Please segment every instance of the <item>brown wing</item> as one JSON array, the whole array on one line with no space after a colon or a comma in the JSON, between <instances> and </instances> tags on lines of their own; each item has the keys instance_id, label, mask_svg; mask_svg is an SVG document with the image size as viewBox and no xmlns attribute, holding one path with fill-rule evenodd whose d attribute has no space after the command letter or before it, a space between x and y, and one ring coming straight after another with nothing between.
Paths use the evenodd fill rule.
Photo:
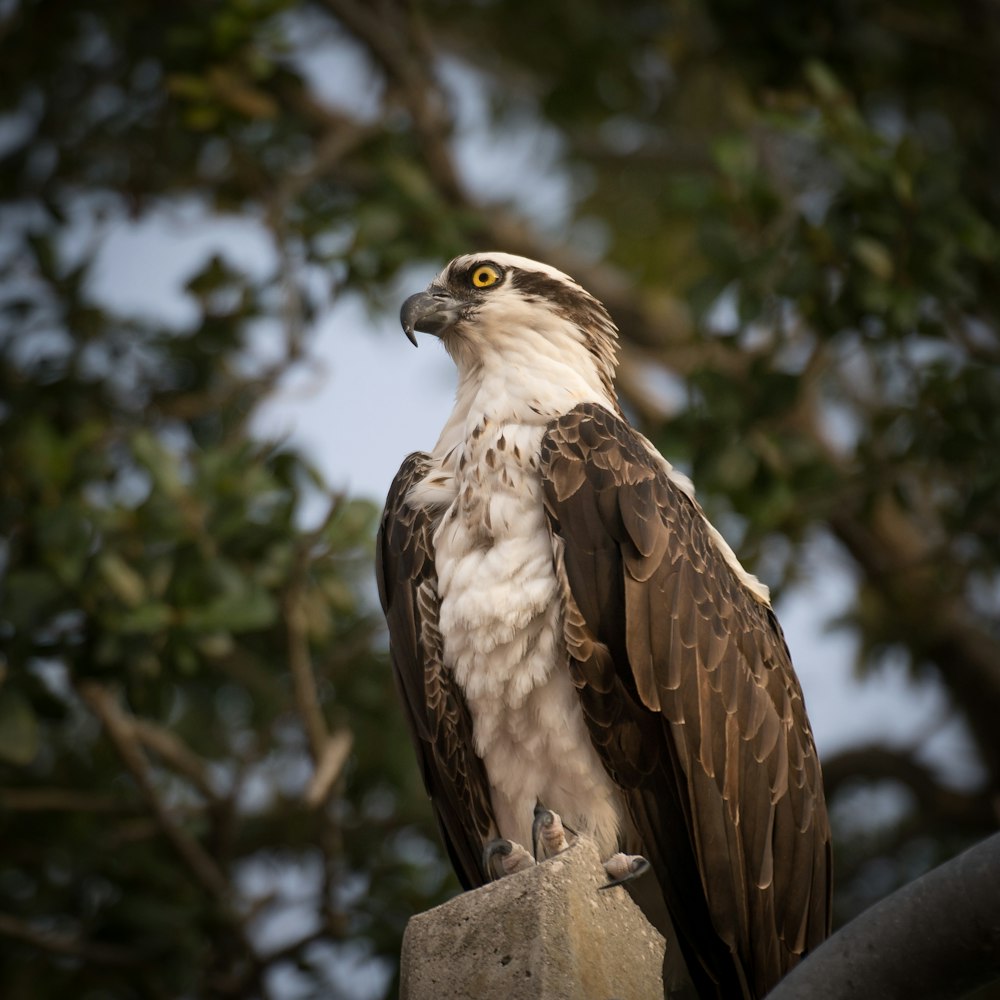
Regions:
<instances>
[{"instance_id":1,"label":"brown wing","mask_svg":"<svg viewBox=\"0 0 1000 1000\"><path fill-rule=\"evenodd\" d=\"M415 452L405 460L391 486L378 534L376 564L379 594L388 625L392 666L422 773L451 861L465 889L483 885L482 854L483 844L496 834L486 776L482 760L474 754L472 724L467 706L450 672L443 667L441 637L438 628L439 601L432 543L433 523L428 512L411 508L405 501L411 488L427 471L427 455Z\"/></svg>"},{"instance_id":2,"label":"brown wing","mask_svg":"<svg viewBox=\"0 0 1000 1000\"><path fill-rule=\"evenodd\" d=\"M561 554L572 670L592 738L608 771L621 785L644 852L655 869L693 979L702 997L760 997L829 932L831 875L830 837L819 765L800 690L774 613L743 585L712 540L708 524L694 500L672 482L627 423L597 405L584 404L550 425L541 449L547 514Z\"/></svg>"}]
</instances>

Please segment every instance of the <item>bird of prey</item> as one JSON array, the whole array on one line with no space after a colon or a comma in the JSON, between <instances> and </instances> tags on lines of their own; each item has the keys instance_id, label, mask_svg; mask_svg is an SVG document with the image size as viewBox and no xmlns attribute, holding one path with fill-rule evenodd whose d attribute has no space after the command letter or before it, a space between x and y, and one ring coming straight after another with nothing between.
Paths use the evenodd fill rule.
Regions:
<instances>
[{"instance_id":1,"label":"bird of prey","mask_svg":"<svg viewBox=\"0 0 1000 1000\"><path fill-rule=\"evenodd\" d=\"M817 756L797 677L765 587L746 571L694 498L693 488L624 417L614 389L618 330L601 302L556 268L505 252L460 256L401 307L401 323L414 345L417 330L439 338L459 370L456 404L433 450L407 456L389 491L378 538L377 571L394 671L424 779L451 860L464 887L471 888L550 855L578 833L595 840L613 880L651 884L653 920L674 937L687 968L687 995L728 1000L760 997L829 932L831 879L830 835Z\"/></svg>"}]
</instances>

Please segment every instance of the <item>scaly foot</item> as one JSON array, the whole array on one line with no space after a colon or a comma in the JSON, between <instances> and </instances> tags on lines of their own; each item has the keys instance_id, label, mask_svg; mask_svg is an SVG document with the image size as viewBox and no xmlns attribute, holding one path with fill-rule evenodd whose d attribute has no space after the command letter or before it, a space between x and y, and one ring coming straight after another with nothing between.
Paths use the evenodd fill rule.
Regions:
<instances>
[{"instance_id":1,"label":"scaly foot","mask_svg":"<svg viewBox=\"0 0 1000 1000\"><path fill-rule=\"evenodd\" d=\"M484 869L490 878L494 880L524 870L534 864L534 860L529 852L522 846L509 840L500 838L491 841L484 846L483 863Z\"/></svg>"},{"instance_id":2,"label":"scaly foot","mask_svg":"<svg viewBox=\"0 0 1000 1000\"><path fill-rule=\"evenodd\" d=\"M598 888L603 889L614 887L641 876L650 869L650 864L646 858L640 855L630 855L622 853L617 853L602 864L609 877L609 882Z\"/></svg>"},{"instance_id":3,"label":"scaly foot","mask_svg":"<svg viewBox=\"0 0 1000 1000\"><path fill-rule=\"evenodd\" d=\"M575 832L563 824L560 815L551 810L547 809L539 803L534 810L534 819L532 829L532 839L536 861L542 861L566 850L576 838Z\"/></svg>"}]
</instances>

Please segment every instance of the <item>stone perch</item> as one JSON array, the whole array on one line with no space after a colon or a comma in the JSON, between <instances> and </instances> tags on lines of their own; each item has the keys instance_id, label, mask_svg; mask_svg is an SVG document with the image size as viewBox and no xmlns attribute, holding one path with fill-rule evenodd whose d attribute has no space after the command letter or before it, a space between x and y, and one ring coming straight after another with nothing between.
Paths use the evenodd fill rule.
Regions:
<instances>
[{"instance_id":1,"label":"stone perch","mask_svg":"<svg viewBox=\"0 0 1000 1000\"><path fill-rule=\"evenodd\" d=\"M582 838L563 854L461 896L410 919L404 936L401 958L401 1000L613 1000L660 1000L664 994L661 982L664 938L651 926L623 887L598 891L608 880L592 841Z\"/></svg>"}]
</instances>

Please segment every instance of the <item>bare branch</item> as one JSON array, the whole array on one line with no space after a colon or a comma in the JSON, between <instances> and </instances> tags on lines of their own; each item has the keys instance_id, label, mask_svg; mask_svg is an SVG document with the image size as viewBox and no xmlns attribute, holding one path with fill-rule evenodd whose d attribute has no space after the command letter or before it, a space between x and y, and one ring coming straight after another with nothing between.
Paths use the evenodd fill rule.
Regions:
<instances>
[{"instance_id":1,"label":"bare branch","mask_svg":"<svg viewBox=\"0 0 1000 1000\"><path fill-rule=\"evenodd\" d=\"M852 781L895 781L904 786L914 795L921 813L956 831L967 830L979 832L993 828L997 819L988 790L965 792L947 787L938 780L931 768L919 761L909 752L880 745L870 745L843 751L823 760L824 785L829 799Z\"/></svg>"},{"instance_id":2,"label":"bare branch","mask_svg":"<svg viewBox=\"0 0 1000 1000\"><path fill-rule=\"evenodd\" d=\"M79 687L81 697L103 724L108 736L139 789L161 831L184 863L202 886L226 904L230 901L231 889L224 875L213 859L194 838L178 825L154 786L132 717L122 709L116 696L104 686L95 682L86 682Z\"/></svg>"},{"instance_id":3,"label":"bare branch","mask_svg":"<svg viewBox=\"0 0 1000 1000\"><path fill-rule=\"evenodd\" d=\"M296 574L298 580L285 593L283 603L287 640L288 659L297 710L300 715L314 763L319 764L328 750L328 733L320 704L314 676L309 645L307 622L303 608L301 579L310 550L322 537L341 509L343 498L338 495L332 497L323 521L300 544Z\"/></svg>"},{"instance_id":4,"label":"bare branch","mask_svg":"<svg viewBox=\"0 0 1000 1000\"><path fill-rule=\"evenodd\" d=\"M937 563L929 541L934 532L920 526L892 500L886 497L879 510L865 518L847 509L830 517L833 531L903 627L908 627L913 650L937 665L959 707L966 717L995 782L1000 779L1000 742L996 738L996 721L1000 716L1000 644L985 626L974 618L959 596L942 592L938 582Z\"/></svg>"},{"instance_id":5,"label":"bare branch","mask_svg":"<svg viewBox=\"0 0 1000 1000\"><path fill-rule=\"evenodd\" d=\"M188 778L205 798L213 801L216 797L215 792L211 785L204 761L174 733L148 720L133 718L131 724L135 735L146 748L153 751L164 763L176 772Z\"/></svg>"},{"instance_id":6,"label":"bare branch","mask_svg":"<svg viewBox=\"0 0 1000 1000\"><path fill-rule=\"evenodd\" d=\"M283 174L266 204L267 220L275 242L284 299L283 315L286 347L283 356L263 373L267 385L273 385L288 366L302 357L306 332L305 310L296 276L296 263L291 250L291 239L288 222L289 209L314 183L331 172L334 167L369 138L380 131L381 126L367 125L323 107L308 95L296 90L288 96L288 101L305 114L322 129L309 161L298 168Z\"/></svg>"},{"instance_id":7,"label":"bare branch","mask_svg":"<svg viewBox=\"0 0 1000 1000\"><path fill-rule=\"evenodd\" d=\"M288 102L298 111L306 116L322 130L310 161L282 175L269 203L269 210L279 212L279 218L315 182L326 176L330 170L353 152L366 141L384 130L381 124L366 124L322 105L306 92L296 90L287 95Z\"/></svg>"},{"instance_id":8,"label":"bare branch","mask_svg":"<svg viewBox=\"0 0 1000 1000\"><path fill-rule=\"evenodd\" d=\"M77 958L99 965L119 967L135 966L143 957L133 951L98 942L89 941L74 935L39 929L28 923L7 914L0 914L0 936L23 942L51 954Z\"/></svg>"},{"instance_id":9,"label":"bare branch","mask_svg":"<svg viewBox=\"0 0 1000 1000\"><path fill-rule=\"evenodd\" d=\"M410 6L393 3L372 4L358 0L324 0L325 4L346 29L364 44L386 75L390 96L409 112L428 169L435 184L448 202L455 205L467 205L467 197L458 177L449 143L452 126L447 97L434 75L435 54L418 19L413 16Z\"/></svg>"},{"instance_id":10,"label":"bare branch","mask_svg":"<svg viewBox=\"0 0 1000 1000\"><path fill-rule=\"evenodd\" d=\"M110 795L57 788L0 788L0 808L11 811L32 812L63 812L130 813L137 811L135 805Z\"/></svg>"},{"instance_id":11,"label":"bare branch","mask_svg":"<svg viewBox=\"0 0 1000 1000\"><path fill-rule=\"evenodd\" d=\"M330 936L330 930L325 926L321 926L315 930L292 942L277 949L268 955L260 958L260 965L265 966L291 960L297 960L301 952L310 945L317 941L328 940Z\"/></svg>"},{"instance_id":12,"label":"bare branch","mask_svg":"<svg viewBox=\"0 0 1000 1000\"><path fill-rule=\"evenodd\" d=\"M301 719L312 758L316 762L322 756L327 739L327 731L319 701L310 654L306 618L299 598L300 592L299 587L293 587L287 592L284 602L284 615L286 626L288 660L297 711Z\"/></svg>"},{"instance_id":13,"label":"bare branch","mask_svg":"<svg viewBox=\"0 0 1000 1000\"><path fill-rule=\"evenodd\" d=\"M315 771L306 792L306 803L312 808L318 808L326 802L347 761L353 746L353 735L348 729L340 729L328 738L318 759Z\"/></svg>"}]
</instances>

